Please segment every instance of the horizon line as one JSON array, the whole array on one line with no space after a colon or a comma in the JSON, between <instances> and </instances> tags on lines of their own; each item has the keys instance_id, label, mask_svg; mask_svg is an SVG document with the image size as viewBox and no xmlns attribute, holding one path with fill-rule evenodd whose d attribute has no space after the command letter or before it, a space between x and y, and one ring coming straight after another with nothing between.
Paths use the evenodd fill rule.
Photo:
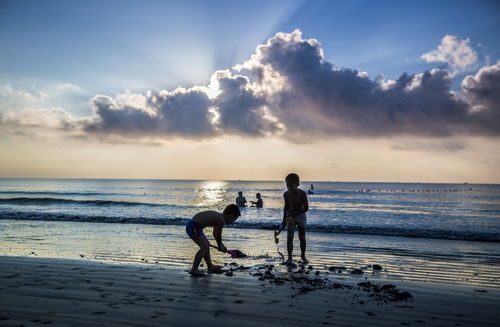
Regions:
<instances>
[{"instance_id":1,"label":"horizon line","mask_svg":"<svg viewBox=\"0 0 500 327\"><path fill-rule=\"evenodd\" d=\"M233 182L283 182L283 180L278 180L256 179L252 180L236 179L199 179L185 178L181 179L171 178L98 178L76 177L0 177L2 179L47 180L104 180L143 181L210 181ZM493 183L461 182L425 182L420 181L416 182L404 181L352 181L330 180L302 180L301 183L370 183L375 184L379 183L402 184L439 184L476 185L500 185L500 183L491 182Z\"/></svg>"}]
</instances>

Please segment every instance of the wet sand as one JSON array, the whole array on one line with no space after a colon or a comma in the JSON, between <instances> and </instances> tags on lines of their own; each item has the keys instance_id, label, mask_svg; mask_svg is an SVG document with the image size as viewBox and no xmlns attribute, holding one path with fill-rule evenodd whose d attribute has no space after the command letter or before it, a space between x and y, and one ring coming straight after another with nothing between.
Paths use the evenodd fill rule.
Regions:
<instances>
[{"instance_id":1,"label":"wet sand","mask_svg":"<svg viewBox=\"0 0 500 327\"><path fill-rule=\"evenodd\" d=\"M398 280L366 274L357 275L347 271L339 275L337 266L329 273L307 266L298 266L288 270L280 266L265 265L250 267L241 266L238 262L226 266L227 273L209 275L205 277L190 277L183 269L164 266L150 266L111 264L80 260L0 256L0 326L37 326L43 324L54 326L191 326L198 324L212 326L315 326L319 325L358 326L366 324L377 324L383 326L497 326L500 316L497 307L500 297L500 290L496 288Z\"/></svg>"}]
</instances>

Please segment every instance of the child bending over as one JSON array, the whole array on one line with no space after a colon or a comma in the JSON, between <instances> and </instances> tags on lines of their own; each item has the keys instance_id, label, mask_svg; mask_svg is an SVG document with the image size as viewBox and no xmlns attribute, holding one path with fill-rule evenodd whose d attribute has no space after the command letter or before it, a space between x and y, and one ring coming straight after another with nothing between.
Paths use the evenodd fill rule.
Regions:
<instances>
[{"instance_id":1,"label":"child bending over","mask_svg":"<svg viewBox=\"0 0 500 327\"><path fill-rule=\"evenodd\" d=\"M209 274L218 271L223 267L212 264L210 253L210 244L206 236L204 235L203 230L206 227L213 227L213 234L214 238L217 243L218 250L222 252L227 252L227 249L222 241L222 230L225 225L233 224L241 214L239 209L236 205L232 204L226 207L222 213L210 210L200 212L194 215L188 223L186 227L186 232L188 235L200 248L195 255L192 267L188 273L194 276L205 276L205 274L199 270L199 266L203 257L207 265Z\"/></svg>"}]
</instances>

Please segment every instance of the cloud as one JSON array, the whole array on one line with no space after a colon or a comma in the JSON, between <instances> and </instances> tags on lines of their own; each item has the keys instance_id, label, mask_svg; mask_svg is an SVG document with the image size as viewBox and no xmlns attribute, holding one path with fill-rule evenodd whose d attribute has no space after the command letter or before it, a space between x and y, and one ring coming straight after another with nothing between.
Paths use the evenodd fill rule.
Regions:
<instances>
[{"instance_id":1,"label":"cloud","mask_svg":"<svg viewBox=\"0 0 500 327\"><path fill-rule=\"evenodd\" d=\"M9 85L0 86L0 110L7 110L15 108L21 108L28 105L32 105L38 103L47 99L48 95L44 92L39 91L37 92L32 92L24 90L16 89Z\"/></svg>"},{"instance_id":2,"label":"cloud","mask_svg":"<svg viewBox=\"0 0 500 327\"><path fill-rule=\"evenodd\" d=\"M470 75L464 78L461 88L463 94L470 105L473 113L474 121L476 128L496 135L500 134L500 61L497 64L483 67L475 76Z\"/></svg>"},{"instance_id":3,"label":"cloud","mask_svg":"<svg viewBox=\"0 0 500 327\"><path fill-rule=\"evenodd\" d=\"M78 86L74 84L70 83L58 83L60 84L56 84L53 88L56 90L61 91L72 91L74 92L81 91L81 88Z\"/></svg>"},{"instance_id":4,"label":"cloud","mask_svg":"<svg viewBox=\"0 0 500 327\"><path fill-rule=\"evenodd\" d=\"M252 90L250 86L249 78L242 75L233 75L228 71L220 71L215 74L220 94L213 100L213 105L218 117L216 124L221 131L227 134L237 134L251 136L263 136L269 133L273 134L281 129L276 122L266 116L266 99L258 95L256 91Z\"/></svg>"},{"instance_id":5,"label":"cloud","mask_svg":"<svg viewBox=\"0 0 500 327\"><path fill-rule=\"evenodd\" d=\"M49 129L68 129L72 128L76 120L71 114L60 108L34 108L32 109L26 109L16 112L5 112L0 115L0 125L4 125L28 127L41 127Z\"/></svg>"},{"instance_id":6,"label":"cloud","mask_svg":"<svg viewBox=\"0 0 500 327\"><path fill-rule=\"evenodd\" d=\"M442 39L440 44L437 49L424 54L420 57L428 62L439 62L446 63L451 68L454 73L463 72L473 65L478 61L478 55L469 45L470 39L461 40L457 37L452 35L445 35Z\"/></svg>"},{"instance_id":7,"label":"cloud","mask_svg":"<svg viewBox=\"0 0 500 327\"><path fill-rule=\"evenodd\" d=\"M0 86L0 135L5 136L13 135L16 136L27 136L34 137L51 135L55 137L58 131L64 133L76 131L78 128L79 121L68 112L61 108L56 106L46 106L47 99L51 98L48 93L41 91L31 91L16 89L9 85Z\"/></svg>"},{"instance_id":8,"label":"cloud","mask_svg":"<svg viewBox=\"0 0 500 327\"><path fill-rule=\"evenodd\" d=\"M265 99L259 96L250 88L248 77L241 75L235 75L228 71L218 71L211 77L211 84L207 87L179 88L173 91L149 92L145 95L132 93L128 91L113 98L103 95L95 96L91 101L92 106L95 116L86 122L84 128L88 133L95 133L105 136L109 134L120 135L124 137L136 136L161 137L165 138L174 137L179 137L191 139L203 139L225 135L263 136L279 129L276 123L266 112Z\"/></svg>"},{"instance_id":9,"label":"cloud","mask_svg":"<svg viewBox=\"0 0 500 327\"><path fill-rule=\"evenodd\" d=\"M469 131L470 109L468 104L451 91L452 75L444 69L435 69L416 75L403 74L395 81L385 81L378 79L370 79L365 73L355 69L337 68L325 60L319 42L313 39L303 39L300 30L289 33L279 33L268 41L265 45L260 45L250 60L236 68L243 70L247 70L258 85L262 81L269 81L275 76L279 76L279 83L285 85L278 92L274 91L266 95L267 102L273 113L286 128L286 136L299 141L305 137L350 136L382 136L401 135L446 136ZM481 133L480 129L475 129L474 133Z\"/></svg>"},{"instance_id":10,"label":"cloud","mask_svg":"<svg viewBox=\"0 0 500 327\"><path fill-rule=\"evenodd\" d=\"M154 136L163 137L204 138L214 136L215 129L211 122L210 101L206 93L199 88L184 89L180 88L173 91L149 92L145 95L139 94L126 94L117 96L116 99L103 95L97 95L91 101L92 106L95 116L84 124L84 130L90 133L96 133L104 136L108 134L116 134L128 137Z\"/></svg>"},{"instance_id":11,"label":"cloud","mask_svg":"<svg viewBox=\"0 0 500 327\"><path fill-rule=\"evenodd\" d=\"M449 152L454 152L461 151L467 148L468 145L466 141L460 139L450 138L441 139L423 138L417 138L419 139L411 138L402 138L397 140L398 142L390 145L390 147L396 150L403 151L415 151L434 152L438 153Z\"/></svg>"},{"instance_id":12,"label":"cloud","mask_svg":"<svg viewBox=\"0 0 500 327\"><path fill-rule=\"evenodd\" d=\"M399 136L444 137L456 135L500 135L499 64L482 68L476 75L464 78L460 92L452 90L455 73L443 68L437 68L418 74L403 74L394 80L371 78L361 70L337 67L326 60L319 40L303 38L300 29L289 33L278 33L256 49L255 53L245 62L229 70L216 71L211 77L209 85L139 93L128 91L114 96L96 95L90 100L93 116L71 121L67 125L88 135L110 140L118 137L128 141L159 140L178 138L196 140L217 138L226 135L237 135L247 137L278 137L298 142L337 137L386 137ZM468 45L469 40L459 40L451 36L445 36L441 45L433 54L425 54L429 60L446 60L453 69L465 69L478 59Z\"/></svg>"}]
</instances>

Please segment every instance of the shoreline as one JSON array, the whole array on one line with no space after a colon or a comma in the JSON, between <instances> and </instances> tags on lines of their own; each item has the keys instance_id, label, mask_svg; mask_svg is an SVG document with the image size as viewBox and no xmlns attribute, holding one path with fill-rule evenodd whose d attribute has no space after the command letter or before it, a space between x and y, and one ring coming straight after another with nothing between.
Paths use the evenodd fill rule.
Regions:
<instances>
[{"instance_id":1,"label":"shoreline","mask_svg":"<svg viewBox=\"0 0 500 327\"><path fill-rule=\"evenodd\" d=\"M500 244L500 237L498 233L492 232L477 232L451 231L435 229L429 230L413 228L373 226L369 227L363 226L358 226L334 225L326 226L312 223L308 225L308 233L324 233L338 235L376 236L389 237L398 237L414 239L446 240L457 241L495 243ZM67 222L101 224L138 225L167 226L184 226L190 220L187 218L152 218L92 216L87 216L67 214L41 213L25 213L26 216L21 218L13 218L11 212L0 212L0 221L28 221L51 222ZM265 222L258 225L244 222L236 225L226 226L227 229L249 229L253 230L274 231L279 222Z\"/></svg>"},{"instance_id":2,"label":"shoreline","mask_svg":"<svg viewBox=\"0 0 500 327\"><path fill-rule=\"evenodd\" d=\"M331 234L310 232L308 236L308 257L312 266L322 274L336 274L339 278L348 271L355 269L363 269L363 276L372 276L371 265L378 264L384 268L375 274L381 278L445 283L478 287L493 287L500 288L500 267L498 263L499 244L449 240L415 239L396 237ZM154 268L165 267L190 267L197 248L186 235L183 226L166 226L86 223L33 221L0 221L0 255L28 257L63 258L122 264L135 264ZM261 265L278 265L281 259L277 252L272 231L229 228L224 233L224 239L228 249L238 249L248 255L237 262L249 267L255 267ZM227 256L217 251L211 251L214 263L221 264L230 260ZM331 266L346 267L346 271L339 273L328 271ZM282 236L278 247L285 253L286 237ZM294 255L300 254L296 240Z\"/></svg>"},{"instance_id":3,"label":"shoreline","mask_svg":"<svg viewBox=\"0 0 500 327\"><path fill-rule=\"evenodd\" d=\"M492 326L497 325L500 314L495 308L500 298L500 290L494 288L407 281L369 276L360 277L347 275L341 277L330 275L327 279L337 287L325 288L315 288L303 281L304 273L287 274L270 269L275 278L263 278L236 266L232 276L215 275L199 278L189 276L181 268L112 264L78 260L0 256L0 325L5 326L29 326L44 323L59 326L73 325L78 326L100 325L113 326L155 326L168 325L191 326L195 324L253 326L287 326L322 325L357 326L368 323L375 323L385 326L396 326L413 324L451 326ZM377 298L373 285L391 285L401 292L408 292L412 296L403 300ZM277 278L296 278L294 282L276 283ZM265 267L262 272L270 270Z\"/></svg>"}]
</instances>

